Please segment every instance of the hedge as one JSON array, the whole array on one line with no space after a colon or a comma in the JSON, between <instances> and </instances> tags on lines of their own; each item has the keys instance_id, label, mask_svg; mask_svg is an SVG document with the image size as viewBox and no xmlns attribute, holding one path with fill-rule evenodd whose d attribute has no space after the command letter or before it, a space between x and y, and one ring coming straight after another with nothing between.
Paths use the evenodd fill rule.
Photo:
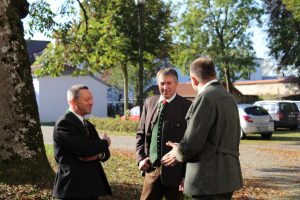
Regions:
<instances>
[{"instance_id":1,"label":"hedge","mask_svg":"<svg viewBox=\"0 0 300 200\"><path fill-rule=\"evenodd\" d=\"M122 120L121 121L120 117L112 118L100 118L92 117L88 119L90 120L89 121L95 125L97 130L107 131L114 132L127 132L130 136L132 133L136 133L137 128L138 124L138 121Z\"/></svg>"}]
</instances>

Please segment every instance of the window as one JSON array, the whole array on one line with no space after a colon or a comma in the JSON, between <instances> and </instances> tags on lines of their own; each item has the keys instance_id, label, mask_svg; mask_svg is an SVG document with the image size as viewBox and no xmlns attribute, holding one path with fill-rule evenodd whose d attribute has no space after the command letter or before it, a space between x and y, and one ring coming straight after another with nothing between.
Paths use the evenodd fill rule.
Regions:
<instances>
[{"instance_id":1,"label":"window","mask_svg":"<svg viewBox=\"0 0 300 200\"><path fill-rule=\"evenodd\" d=\"M269 114L266 109L265 109L262 107L257 106L254 106L250 107L245 108L245 110L244 110L247 114L252 115L258 116L265 115L269 115Z\"/></svg>"},{"instance_id":2,"label":"window","mask_svg":"<svg viewBox=\"0 0 300 200\"><path fill-rule=\"evenodd\" d=\"M280 105L280 111L284 111L297 112L298 110L298 109L295 103L282 103L278 104Z\"/></svg>"},{"instance_id":3,"label":"window","mask_svg":"<svg viewBox=\"0 0 300 200\"><path fill-rule=\"evenodd\" d=\"M277 104L274 103L270 104L269 109L270 112L275 112L276 110L276 105Z\"/></svg>"}]
</instances>

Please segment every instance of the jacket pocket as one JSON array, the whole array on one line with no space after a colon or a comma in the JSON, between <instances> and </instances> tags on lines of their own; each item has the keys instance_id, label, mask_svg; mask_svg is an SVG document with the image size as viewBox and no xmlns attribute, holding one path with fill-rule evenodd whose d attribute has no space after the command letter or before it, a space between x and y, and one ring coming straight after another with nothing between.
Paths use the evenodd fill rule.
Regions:
<instances>
[{"instance_id":1,"label":"jacket pocket","mask_svg":"<svg viewBox=\"0 0 300 200\"><path fill-rule=\"evenodd\" d=\"M181 128L186 128L187 124L186 121L164 121L163 125L165 129L166 128L168 129Z\"/></svg>"}]
</instances>

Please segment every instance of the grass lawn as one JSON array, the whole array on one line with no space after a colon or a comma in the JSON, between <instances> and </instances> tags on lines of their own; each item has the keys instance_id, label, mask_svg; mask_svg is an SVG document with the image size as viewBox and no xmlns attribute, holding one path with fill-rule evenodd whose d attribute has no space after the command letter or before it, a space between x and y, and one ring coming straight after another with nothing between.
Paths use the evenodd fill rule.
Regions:
<instances>
[{"instance_id":1,"label":"grass lawn","mask_svg":"<svg viewBox=\"0 0 300 200\"><path fill-rule=\"evenodd\" d=\"M139 199L142 186L143 179L138 170L137 167L134 156L134 152L130 151L112 150L112 156L103 166L113 191L113 196L104 198L106 200L134 200ZM51 195L53 180L49 180L48 182L37 184L31 184L13 185L2 182L0 176L0 200L51 200ZM259 180L249 179L244 179L244 187L235 193L233 199L237 200L248 199L267 199L272 199L283 192L274 188L266 187L264 183ZM261 139L260 135L249 135L246 140L242 140L240 144L255 143L259 143L264 144L276 142L277 143L293 143L300 144L300 131L291 131L281 130L274 133L271 139L267 140ZM53 145L45 145L48 159L55 172L56 166L53 155ZM191 198L185 197L186 200ZM19 178L15 176L16 180Z\"/></svg>"},{"instance_id":2,"label":"grass lawn","mask_svg":"<svg viewBox=\"0 0 300 200\"><path fill-rule=\"evenodd\" d=\"M274 132L271 138L266 140L261 138L260 134L250 134L246 136L246 139L241 140L241 144L253 143L254 144L261 143L266 144L274 142L279 143L289 143L300 144L300 130L290 131L286 129L281 129L283 130L278 130Z\"/></svg>"}]
</instances>

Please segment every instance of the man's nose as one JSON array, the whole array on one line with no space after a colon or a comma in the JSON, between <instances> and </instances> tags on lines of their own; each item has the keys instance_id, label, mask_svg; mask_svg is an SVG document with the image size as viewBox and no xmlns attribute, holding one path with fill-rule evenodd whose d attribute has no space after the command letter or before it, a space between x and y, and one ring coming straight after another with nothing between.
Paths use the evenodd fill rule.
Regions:
<instances>
[{"instance_id":1,"label":"man's nose","mask_svg":"<svg viewBox=\"0 0 300 200\"><path fill-rule=\"evenodd\" d=\"M92 100L88 103L91 105L93 105L94 104Z\"/></svg>"}]
</instances>

